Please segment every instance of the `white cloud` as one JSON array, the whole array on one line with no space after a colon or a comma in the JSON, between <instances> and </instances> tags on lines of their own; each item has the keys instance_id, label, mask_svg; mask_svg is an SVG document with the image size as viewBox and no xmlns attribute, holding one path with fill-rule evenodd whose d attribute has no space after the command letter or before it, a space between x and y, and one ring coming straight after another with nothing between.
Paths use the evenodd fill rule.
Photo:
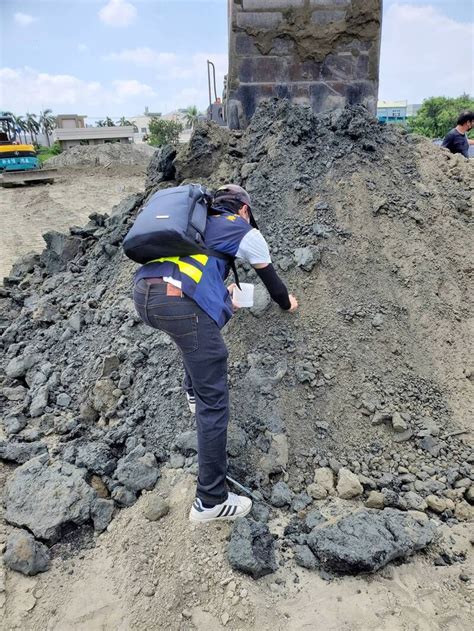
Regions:
<instances>
[{"instance_id":1,"label":"white cloud","mask_svg":"<svg viewBox=\"0 0 474 631\"><path fill-rule=\"evenodd\" d=\"M108 4L103 7L99 12L99 16L102 22L103 22L109 26L118 27L126 27L135 19L137 12L136 8L130 3L125 0L109 0Z\"/></svg>"},{"instance_id":2,"label":"white cloud","mask_svg":"<svg viewBox=\"0 0 474 631\"><path fill-rule=\"evenodd\" d=\"M216 70L216 82L222 86L223 77L227 73L228 59L227 54L203 53L197 53L190 55L162 52L146 47L132 49L125 49L117 53L109 53L102 58L106 61L114 61L127 62L133 65L157 70L155 78L159 80L170 79L194 79L200 76L207 77L207 59L214 63Z\"/></svg>"},{"instance_id":3,"label":"white cloud","mask_svg":"<svg viewBox=\"0 0 474 631\"><path fill-rule=\"evenodd\" d=\"M80 43L77 46L77 48L78 52L82 52L81 53L89 51L89 47L86 44Z\"/></svg>"},{"instance_id":4,"label":"white cloud","mask_svg":"<svg viewBox=\"0 0 474 631\"><path fill-rule=\"evenodd\" d=\"M20 12L18 12L14 14L14 22L23 27L28 26L36 20L36 18L31 15Z\"/></svg>"},{"instance_id":5,"label":"white cloud","mask_svg":"<svg viewBox=\"0 0 474 631\"><path fill-rule=\"evenodd\" d=\"M103 59L106 61L114 61L127 62L138 66L149 67L154 67L159 66L162 64L168 65L175 64L177 60L177 55L173 53L160 53L147 47L141 47L143 48L129 49L125 49L118 53L112 53L105 55Z\"/></svg>"},{"instance_id":6,"label":"white cloud","mask_svg":"<svg viewBox=\"0 0 474 631\"><path fill-rule=\"evenodd\" d=\"M112 82L115 87L117 95L121 98L125 98L139 96L151 96L154 94L153 90L149 85L140 83L136 80L118 80Z\"/></svg>"},{"instance_id":7,"label":"white cloud","mask_svg":"<svg viewBox=\"0 0 474 631\"><path fill-rule=\"evenodd\" d=\"M5 98L4 109L20 113L27 111L38 111L47 107L58 113L64 111L82 113L88 108L100 108L103 112L122 111L134 97L147 96L154 96L154 92L150 86L134 80L113 81L111 85L105 85L97 81L85 81L72 75L55 75L39 72L31 68L26 67L20 69L4 68L0 69L0 93L10 96Z\"/></svg>"},{"instance_id":8,"label":"white cloud","mask_svg":"<svg viewBox=\"0 0 474 631\"><path fill-rule=\"evenodd\" d=\"M473 71L472 44L474 32L474 23L458 22L445 16L433 6L420 6L395 4L388 9L383 21L381 52L379 98L388 100L397 99L406 99L413 104L431 96L458 96L464 92L473 92Z\"/></svg>"}]
</instances>

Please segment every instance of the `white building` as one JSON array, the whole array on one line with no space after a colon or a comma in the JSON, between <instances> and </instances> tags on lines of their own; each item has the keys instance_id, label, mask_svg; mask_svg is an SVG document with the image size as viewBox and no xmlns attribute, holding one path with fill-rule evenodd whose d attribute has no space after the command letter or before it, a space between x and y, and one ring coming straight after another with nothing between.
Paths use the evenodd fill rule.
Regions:
<instances>
[{"instance_id":1,"label":"white building","mask_svg":"<svg viewBox=\"0 0 474 631\"><path fill-rule=\"evenodd\" d=\"M115 142L126 143L132 143L134 140L134 126L92 127L85 127L85 116L74 115L57 115L56 120L57 126L52 135L52 139L59 142L62 150L66 150L76 145L91 145Z\"/></svg>"}]
</instances>

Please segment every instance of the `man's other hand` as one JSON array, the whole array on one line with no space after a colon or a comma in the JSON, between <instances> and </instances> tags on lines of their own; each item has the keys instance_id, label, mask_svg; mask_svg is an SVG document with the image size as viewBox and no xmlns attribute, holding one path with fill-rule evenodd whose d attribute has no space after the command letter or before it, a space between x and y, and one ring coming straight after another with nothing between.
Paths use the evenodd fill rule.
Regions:
<instances>
[{"instance_id":1,"label":"man's other hand","mask_svg":"<svg viewBox=\"0 0 474 631\"><path fill-rule=\"evenodd\" d=\"M293 312L298 308L298 302L294 295L290 294L289 295L290 305L291 305L289 309L288 308L288 312L292 313Z\"/></svg>"}]
</instances>

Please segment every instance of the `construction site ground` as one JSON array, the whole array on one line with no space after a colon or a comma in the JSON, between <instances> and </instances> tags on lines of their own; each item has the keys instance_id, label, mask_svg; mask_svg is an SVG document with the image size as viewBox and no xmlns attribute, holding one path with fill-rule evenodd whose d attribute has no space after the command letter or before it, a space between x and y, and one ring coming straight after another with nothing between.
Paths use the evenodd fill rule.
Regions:
<instances>
[{"instance_id":1,"label":"construction site ground","mask_svg":"<svg viewBox=\"0 0 474 631\"><path fill-rule=\"evenodd\" d=\"M42 234L50 230L68 232L69 226L86 224L88 215L93 212L109 212L111 207L131 193L143 188L146 167L134 165L127 166L115 165L113 167L59 168L54 184L33 184L0 189L0 213L2 229L0 235L0 279L8 275L13 259L30 251L41 252L45 245Z\"/></svg>"}]
</instances>

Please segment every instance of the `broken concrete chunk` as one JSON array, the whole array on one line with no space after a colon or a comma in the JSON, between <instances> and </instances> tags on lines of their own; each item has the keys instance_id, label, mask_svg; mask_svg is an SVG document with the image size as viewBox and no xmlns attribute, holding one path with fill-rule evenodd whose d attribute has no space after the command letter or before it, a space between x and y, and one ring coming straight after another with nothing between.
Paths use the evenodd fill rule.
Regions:
<instances>
[{"instance_id":1,"label":"broken concrete chunk","mask_svg":"<svg viewBox=\"0 0 474 631\"><path fill-rule=\"evenodd\" d=\"M146 452L144 447L138 446L131 452L119 460L115 472L114 477L122 484L131 491L136 492L146 489L149 490L153 488L159 476L159 471L155 456L150 452Z\"/></svg>"},{"instance_id":2,"label":"broken concrete chunk","mask_svg":"<svg viewBox=\"0 0 474 631\"><path fill-rule=\"evenodd\" d=\"M232 567L245 573L249 574L256 579L276 571L277 567L274 549L274 540L267 526L260 522L256 522L247 518L235 520L228 549L228 558Z\"/></svg>"},{"instance_id":3,"label":"broken concrete chunk","mask_svg":"<svg viewBox=\"0 0 474 631\"><path fill-rule=\"evenodd\" d=\"M72 524L80 525L86 523L90 517L92 503L96 494L83 478L83 472L72 465L58 461L49 466L42 461L44 457L38 457L17 468L6 484L5 517L8 522L16 526L28 528L37 538L53 542L57 541L64 526Z\"/></svg>"},{"instance_id":4,"label":"broken concrete chunk","mask_svg":"<svg viewBox=\"0 0 474 631\"><path fill-rule=\"evenodd\" d=\"M39 542L28 532L24 530L14 530L7 538L5 554L3 558L7 567L28 576L32 576L48 570L50 562L50 556L48 548L43 544Z\"/></svg>"},{"instance_id":5,"label":"broken concrete chunk","mask_svg":"<svg viewBox=\"0 0 474 631\"><path fill-rule=\"evenodd\" d=\"M361 572L373 572L381 568L394 559L403 559L428 545L435 536L436 528L432 522L421 523L406 513L388 508L382 511L363 510L343 518L334 523L315 528L308 536L308 544L320 564L327 570L345 574L357 574Z\"/></svg>"},{"instance_id":6,"label":"broken concrete chunk","mask_svg":"<svg viewBox=\"0 0 474 631\"><path fill-rule=\"evenodd\" d=\"M280 507L291 504L293 496L292 492L286 483L282 481L280 481L273 486L270 502L273 506Z\"/></svg>"}]
</instances>

